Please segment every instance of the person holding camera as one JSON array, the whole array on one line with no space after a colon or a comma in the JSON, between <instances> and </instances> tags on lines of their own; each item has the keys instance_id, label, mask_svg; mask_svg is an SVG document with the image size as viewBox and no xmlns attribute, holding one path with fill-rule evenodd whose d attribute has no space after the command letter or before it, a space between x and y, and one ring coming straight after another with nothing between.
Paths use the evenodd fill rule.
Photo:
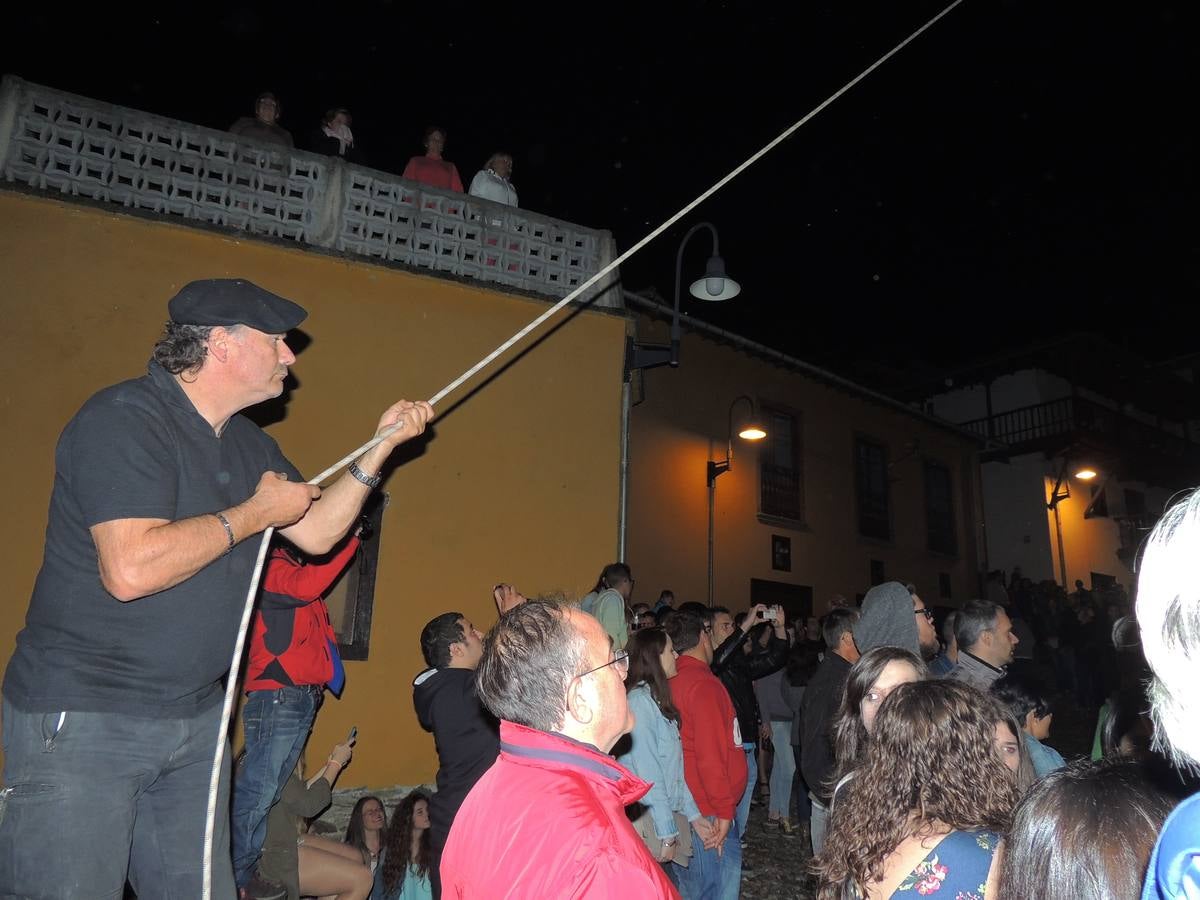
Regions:
<instances>
[{"instance_id":1,"label":"person holding camera","mask_svg":"<svg viewBox=\"0 0 1200 900\"><path fill-rule=\"evenodd\" d=\"M755 680L783 668L787 661L790 645L786 624L786 614L781 607L756 604L745 617L740 626L735 626L727 611L714 610L712 628L714 639L720 642L714 651L711 669L726 687L737 713L748 770L748 778L744 792L737 806L737 818L740 834L745 834L753 791L757 780L756 740L760 737L761 719L753 685ZM766 621L772 626L768 641L761 651L747 654L745 645L753 628Z\"/></svg>"},{"instance_id":2,"label":"person holding camera","mask_svg":"<svg viewBox=\"0 0 1200 900\"><path fill-rule=\"evenodd\" d=\"M338 900L366 900L374 886L371 871L358 848L329 837L308 833L307 822L321 814L332 802L332 787L351 759L358 734L355 728L346 741L333 747L324 765L308 781L304 779L304 765L302 756L286 781L279 800L269 812L259 867L261 877L283 884L287 900L311 896L334 897Z\"/></svg>"}]
</instances>

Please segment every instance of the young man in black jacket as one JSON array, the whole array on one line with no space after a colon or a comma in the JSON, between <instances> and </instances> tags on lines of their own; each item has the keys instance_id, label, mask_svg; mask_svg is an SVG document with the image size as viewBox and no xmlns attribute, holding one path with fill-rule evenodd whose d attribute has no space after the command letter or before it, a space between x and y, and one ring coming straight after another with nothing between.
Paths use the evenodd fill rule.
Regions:
<instances>
[{"instance_id":1,"label":"young man in black jacket","mask_svg":"<svg viewBox=\"0 0 1200 900\"><path fill-rule=\"evenodd\" d=\"M495 761L499 752L498 721L483 706L476 695L474 675L482 655L482 635L460 612L447 612L426 623L420 638L423 656L428 666L414 681L414 707L422 727L433 734L438 755L437 790L430 801L432 859L430 877L434 898L441 898L440 858L456 813L473 786ZM497 607L502 612L524 599L507 585L500 585L495 592Z\"/></svg>"},{"instance_id":2,"label":"young man in black jacket","mask_svg":"<svg viewBox=\"0 0 1200 900\"><path fill-rule=\"evenodd\" d=\"M784 609L758 604L750 610L739 627L735 626L728 610L723 607L712 608L711 635L716 648L711 668L728 690L737 714L748 771L747 785L737 808L739 834L744 835L748 818L751 798L757 782L756 744L760 737L760 716L753 688L753 681L785 666L790 648ZM752 629L762 622L769 622L773 627L767 646L760 652L747 653L744 646Z\"/></svg>"},{"instance_id":3,"label":"young man in black jacket","mask_svg":"<svg viewBox=\"0 0 1200 900\"><path fill-rule=\"evenodd\" d=\"M852 632L860 616L855 609L835 608L822 621L822 635L826 645L824 659L808 683L801 705L801 770L805 783L809 785L812 808L810 822L813 854L819 853L823 845L830 796L827 782L834 768L834 761L830 729L841 701L845 683L851 667L859 655Z\"/></svg>"}]
</instances>

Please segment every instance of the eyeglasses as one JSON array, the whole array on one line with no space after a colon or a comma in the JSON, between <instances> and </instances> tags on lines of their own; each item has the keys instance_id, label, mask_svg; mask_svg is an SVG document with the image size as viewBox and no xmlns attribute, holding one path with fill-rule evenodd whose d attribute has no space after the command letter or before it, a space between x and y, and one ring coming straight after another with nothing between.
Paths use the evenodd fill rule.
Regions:
<instances>
[{"instance_id":1,"label":"eyeglasses","mask_svg":"<svg viewBox=\"0 0 1200 900\"><path fill-rule=\"evenodd\" d=\"M588 670L576 676L580 678L609 666L615 666L623 679L628 672L629 664L629 656L627 652L623 650L616 650L613 659L601 665Z\"/></svg>"},{"instance_id":2,"label":"eyeglasses","mask_svg":"<svg viewBox=\"0 0 1200 900\"><path fill-rule=\"evenodd\" d=\"M928 608L923 608L921 609L913 609L914 615L923 615L930 623L934 623L934 614L932 610Z\"/></svg>"}]
</instances>

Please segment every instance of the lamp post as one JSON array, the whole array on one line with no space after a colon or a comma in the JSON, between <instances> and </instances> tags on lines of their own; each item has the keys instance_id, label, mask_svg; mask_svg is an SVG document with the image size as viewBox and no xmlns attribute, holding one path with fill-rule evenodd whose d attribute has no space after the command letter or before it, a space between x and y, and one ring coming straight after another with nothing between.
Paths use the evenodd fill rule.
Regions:
<instances>
[{"instance_id":1,"label":"lamp post","mask_svg":"<svg viewBox=\"0 0 1200 900\"><path fill-rule=\"evenodd\" d=\"M708 509L707 604L712 608L714 599L714 536L716 480L731 468L733 459L733 412L739 402L744 401L748 404L750 412L748 418L738 433L739 438L750 441L757 441L766 437L767 433L756 420L754 401L747 395L739 395L730 405L728 413L727 450L724 460L707 462Z\"/></svg>"},{"instance_id":2,"label":"lamp post","mask_svg":"<svg viewBox=\"0 0 1200 900\"><path fill-rule=\"evenodd\" d=\"M710 222L701 222L692 227L684 236L677 252L673 310L669 346L642 344L629 340L627 348L626 379L633 370L666 365L678 368L681 337L681 293L683 254L690 240L701 230L707 229L712 235L712 253L707 262L705 275L689 285L689 292L694 298L711 302L720 302L737 296L741 289L738 283L726 275L724 262L719 253L718 233Z\"/></svg>"},{"instance_id":3,"label":"lamp post","mask_svg":"<svg viewBox=\"0 0 1200 900\"><path fill-rule=\"evenodd\" d=\"M1059 504L1071 496L1068 472L1072 468L1070 459L1064 455L1061 461L1055 484L1052 489L1050 498L1047 502L1047 507L1054 515L1061 580L1064 591L1068 590L1068 576L1066 566L1063 532ZM1077 466L1072 476L1081 481L1089 482L1097 478L1097 470L1088 466ZM1098 498L1098 493L1085 510L1085 518L1089 515Z\"/></svg>"},{"instance_id":4,"label":"lamp post","mask_svg":"<svg viewBox=\"0 0 1200 900\"><path fill-rule=\"evenodd\" d=\"M673 313L669 345L645 344L627 336L624 377L622 391L621 436L621 458L618 525L618 559L624 562L626 543L629 456L629 424L631 405L631 380L633 371L667 365L678 367L681 335L680 310L683 253L690 239L700 230L708 229L712 236L712 254L707 263L705 276L689 285L689 293L698 299L717 302L733 298L740 293L740 285L725 275L724 262L718 254L718 234L712 223L704 222L694 226L683 236L677 254Z\"/></svg>"}]
</instances>

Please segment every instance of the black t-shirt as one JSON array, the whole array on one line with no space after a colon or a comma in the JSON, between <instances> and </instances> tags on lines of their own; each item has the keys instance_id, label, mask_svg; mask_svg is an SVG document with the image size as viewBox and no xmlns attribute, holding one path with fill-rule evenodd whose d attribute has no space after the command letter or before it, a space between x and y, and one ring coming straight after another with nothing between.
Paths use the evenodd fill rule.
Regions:
<instances>
[{"instance_id":1,"label":"black t-shirt","mask_svg":"<svg viewBox=\"0 0 1200 900\"><path fill-rule=\"evenodd\" d=\"M249 498L265 470L287 472L289 479L301 480L300 474L282 455L275 441L244 417L235 415L218 438L171 375L152 362L147 376L109 387L92 397L68 424L59 438L44 555L26 619L4 679L3 696L24 712L105 711L148 717L187 717L220 700L220 680L228 669L245 596L254 567L259 542L251 537L176 587L122 604L102 586L90 527L103 522L131 518L178 520L226 509Z\"/></svg>"}]
</instances>

